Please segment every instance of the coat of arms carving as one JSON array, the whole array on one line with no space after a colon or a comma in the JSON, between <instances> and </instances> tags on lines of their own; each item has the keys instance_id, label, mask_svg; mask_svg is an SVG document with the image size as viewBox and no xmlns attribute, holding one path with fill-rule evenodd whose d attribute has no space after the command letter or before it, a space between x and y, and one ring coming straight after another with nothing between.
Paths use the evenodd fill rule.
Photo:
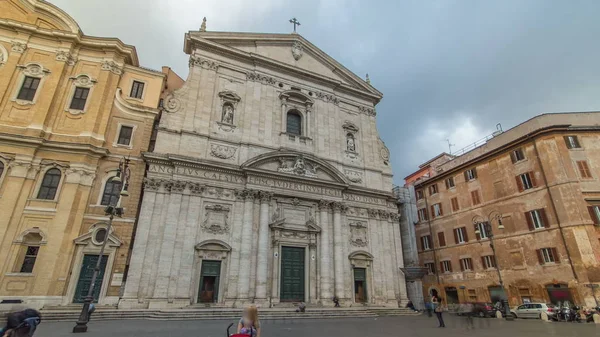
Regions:
<instances>
[{"instance_id":1,"label":"coat of arms carving","mask_svg":"<svg viewBox=\"0 0 600 337\"><path fill-rule=\"evenodd\" d=\"M368 245L367 230L366 222L360 221L349 223L351 237L350 242L351 245L357 247L365 247Z\"/></svg>"},{"instance_id":2,"label":"coat of arms carving","mask_svg":"<svg viewBox=\"0 0 600 337\"><path fill-rule=\"evenodd\" d=\"M230 209L226 206L215 204L217 205L206 205L206 212L204 221L202 225L203 230L209 233L214 234L224 234L228 232L230 228L228 221L228 217Z\"/></svg>"},{"instance_id":3,"label":"coat of arms carving","mask_svg":"<svg viewBox=\"0 0 600 337\"><path fill-rule=\"evenodd\" d=\"M292 55L297 62L303 55L303 46L300 42L296 41L295 41L292 46L291 52L292 50Z\"/></svg>"},{"instance_id":4,"label":"coat of arms carving","mask_svg":"<svg viewBox=\"0 0 600 337\"><path fill-rule=\"evenodd\" d=\"M303 156L299 156L291 161L285 158L279 158L280 164L278 172L293 174L301 176L317 178L317 170L319 167L319 165L315 165L307 162Z\"/></svg>"}]
</instances>

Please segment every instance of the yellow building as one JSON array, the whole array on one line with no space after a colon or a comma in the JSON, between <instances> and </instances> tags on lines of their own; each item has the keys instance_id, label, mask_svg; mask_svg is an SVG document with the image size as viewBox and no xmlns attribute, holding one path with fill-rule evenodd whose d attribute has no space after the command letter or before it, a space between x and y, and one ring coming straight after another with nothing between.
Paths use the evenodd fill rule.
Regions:
<instances>
[{"instance_id":1,"label":"yellow building","mask_svg":"<svg viewBox=\"0 0 600 337\"><path fill-rule=\"evenodd\" d=\"M0 298L4 303L21 300L29 306L64 305L82 301L89 285L93 268L106 232L105 206L119 194L121 186L113 181L120 159L127 155L131 161L130 198L121 198L120 204L124 209L124 217L115 219L103 261L107 265L101 272L96 294L101 305L117 303L133 233L145 167L140 154L148 148L165 78L164 73L139 67L136 49L115 38L86 37L71 17L48 2L39 0L6 0L0 3Z\"/></svg>"}]
</instances>

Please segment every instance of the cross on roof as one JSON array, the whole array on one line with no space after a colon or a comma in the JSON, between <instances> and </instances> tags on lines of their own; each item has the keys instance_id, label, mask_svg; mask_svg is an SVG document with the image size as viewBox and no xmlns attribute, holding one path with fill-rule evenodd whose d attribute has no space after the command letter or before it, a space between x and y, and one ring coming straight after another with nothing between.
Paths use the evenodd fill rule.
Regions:
<instances>
[{"instance_id":1,"label":"cross on roof","mask_svg":"<svg viewBox=\"0 0 600 337\"><path fill-rule=\"evenodd\" d=\"M294 28L294 33L296 33L296 26L300 26L301 24L295 17L294 18L289 20L289 22L293 24Z\"/></svg>"}]
</instances>

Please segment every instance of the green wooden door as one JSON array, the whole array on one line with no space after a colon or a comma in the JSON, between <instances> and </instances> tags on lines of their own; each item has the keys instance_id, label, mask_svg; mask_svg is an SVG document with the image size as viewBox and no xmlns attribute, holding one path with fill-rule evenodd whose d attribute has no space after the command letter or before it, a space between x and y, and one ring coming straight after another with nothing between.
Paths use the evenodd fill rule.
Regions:
<instances>
[{"instance_id":1,"label":"green wooden door","mask_svg":"<svg viewBox=\"0 0 600 337\"><path fill-rule=\"evenodd\" d=\"M305 301L305 248L291 247L282 247L281 262L281 282L280 301Z\"/></svg>"},{"instance_id":2,"label":"green wooden door","mask_svg":"<svg viewBox=\"0 0 600 337\"><path fill-rule=\"evenodd\" d=\"M198 302L205 303L214 303L218 302L218 294L221 263L221 261L202 261L201 273L198 296Z\"/></svg>"},{"instance_id":3,"label":"green wooden door","mask_svg":"<svg viewBox=\"0 0 600 337\"><path fill-rule=\"evenodd\" d=\"M91 285L94 269L98 260L99 255L88 255L84 255L82 264L76 289L73 301L75 303L83 303ZM103 279L108 258L109 257L103 254L99 271L93 293L94 302L98 302L100 291L102 287Z\"/></svg>"},{"instance_id":4,"label":"green wooden door","mask_svg":"<svg viewBox=\"0 0 600 337\"><path fill-rule=\"evenodd\" d=\"M359 303L363 303L367 301L367 291L366 272L366 268L354 268L354 277L355 297L355 301Z\"/></svg>"}]
</instances>

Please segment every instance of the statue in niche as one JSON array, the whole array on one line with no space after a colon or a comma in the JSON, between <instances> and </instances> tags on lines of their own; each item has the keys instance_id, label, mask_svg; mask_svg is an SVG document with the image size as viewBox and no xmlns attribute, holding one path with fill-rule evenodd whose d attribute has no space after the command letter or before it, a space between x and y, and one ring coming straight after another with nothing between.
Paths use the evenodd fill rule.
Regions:
<instances>
[{"instance_id":1,"label":"statue in niche","mask_svg":"<svg viewBox=\"0 0 600 337\"><path fill-rule=\"evenodd\" d=\"M356 152L356 149L355 142L354 138L352 134L348 134L347 137L347 151L352 152Z\"/></svg>"},{"instance_id":2,"label":"statue in niche","mask_svg":"<svg viewBox=\"0 0 600 337\"><path fill-rule=\"evenodd\" d=\"M234 114L234 110L232 105L227 103L223 105L222 120L221 122L227 124L233 124Z\"/></svg>"}]
</instances>

